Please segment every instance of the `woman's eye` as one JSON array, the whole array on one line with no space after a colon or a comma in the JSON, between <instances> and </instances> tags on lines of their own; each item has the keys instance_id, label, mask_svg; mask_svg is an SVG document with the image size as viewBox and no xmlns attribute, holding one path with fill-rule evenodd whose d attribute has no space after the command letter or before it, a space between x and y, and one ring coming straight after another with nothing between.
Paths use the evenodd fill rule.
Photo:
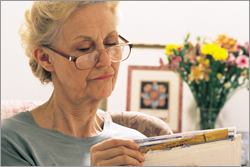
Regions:
<instances>
[{"instance_id":1,"label":"woman's eye","mask_svg":"<svg viewBox=\"0 0 250 167\"><path fill-rule=\"evenodd\" d=\"M83 52L87 52L91 49L89 48L81 48L77 50L79 50L79 51Z\"/></svg>"},{"instance_id":2,"label":"woman's eye","mask_svg":"<svg viewBox=\"0 0 250 167\"><path fill-rule=\"evenodd\" d=\"M111 46L117 45L117 43L111 43L109 44L105 44L105 45L110 47Z\"/></svg>"}]
</instances>

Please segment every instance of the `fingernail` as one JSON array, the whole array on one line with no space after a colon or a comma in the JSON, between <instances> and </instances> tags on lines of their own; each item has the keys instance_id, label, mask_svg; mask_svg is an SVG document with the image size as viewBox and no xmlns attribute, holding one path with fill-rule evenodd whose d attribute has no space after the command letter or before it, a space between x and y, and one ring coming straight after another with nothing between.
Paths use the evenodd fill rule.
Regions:
<instances>
[{"instance_id":1,"label":"fingernail","mask_svg":"<svg viewBox=\"0 0 250 167\"><path fill-rule=\"evenodd\" d=\"M141 155L142 161L145 161L145 157L142 153Z\"/></svg>"}]
</instances>

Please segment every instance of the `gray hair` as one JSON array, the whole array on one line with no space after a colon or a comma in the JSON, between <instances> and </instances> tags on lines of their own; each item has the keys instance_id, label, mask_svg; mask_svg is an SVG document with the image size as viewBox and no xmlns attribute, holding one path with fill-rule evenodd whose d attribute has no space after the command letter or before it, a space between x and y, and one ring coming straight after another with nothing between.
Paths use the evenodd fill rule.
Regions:
<instances>
[{"instance_id":1,"label":"gray hair","mask_svg":"<svg viewBox=\"0 0 250 167\"><path fill-rule=\"evenodd\" d=\"M47 71L38 63L33 54L33 50L35 46L51 45L55 43L57 39L59 33L62 26L66 21L72 12L78 8L93 5L103 5L108 6L111 11L114 15L116 24L118 24L118 17L117 6L119 3L119 1L35 1L31 9L26 10L25 15L25 19L19 30L19 34L22 40L22 46L25 50L26 57L29 57L29 64L31 68L33 75L39 79L42 84L52 82L51 73Z\"/></svg>"}]
</instances>

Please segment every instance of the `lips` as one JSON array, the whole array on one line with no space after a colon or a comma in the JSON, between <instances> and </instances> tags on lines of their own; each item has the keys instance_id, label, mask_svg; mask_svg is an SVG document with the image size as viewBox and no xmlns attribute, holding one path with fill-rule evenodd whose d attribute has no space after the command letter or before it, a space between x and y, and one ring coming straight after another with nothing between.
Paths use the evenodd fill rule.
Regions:
<instances>
[{"instance_id":1,"label":"lips","mask_svg":"<svg viewBox=\"0 0 250 167\"><path fill-rule=\"evenodd\" d=\"M114 75L115 74L106 74L99 76L93 79L94 80L103 80L112 78Z\"/></svg>"}]
</instances>

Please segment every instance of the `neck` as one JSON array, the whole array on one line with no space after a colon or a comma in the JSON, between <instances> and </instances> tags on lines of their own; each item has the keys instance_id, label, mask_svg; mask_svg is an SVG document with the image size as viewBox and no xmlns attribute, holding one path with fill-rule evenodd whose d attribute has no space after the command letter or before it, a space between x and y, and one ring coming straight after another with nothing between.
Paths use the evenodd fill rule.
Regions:
<instances>
[{"instance_id":1,"label":"neck","mask_svg":"<svg viewBox=\"0 0 250 167\"><path fill-rule=\"evenodd\" d=\"M96 135L102 131L103 119L96 113L101 100L83 100L81 104L78 100L78 102L73 102L68 99L64 98L65 97L58 98L56 93L54 91L52 96L46 103L36 109L39 109L33 111L35 112L31 112L35 119L38 125L46 129L55 130L59 131L65 134L73 136L82 138L89 137Z\"/></svg>"}]
</instances>

